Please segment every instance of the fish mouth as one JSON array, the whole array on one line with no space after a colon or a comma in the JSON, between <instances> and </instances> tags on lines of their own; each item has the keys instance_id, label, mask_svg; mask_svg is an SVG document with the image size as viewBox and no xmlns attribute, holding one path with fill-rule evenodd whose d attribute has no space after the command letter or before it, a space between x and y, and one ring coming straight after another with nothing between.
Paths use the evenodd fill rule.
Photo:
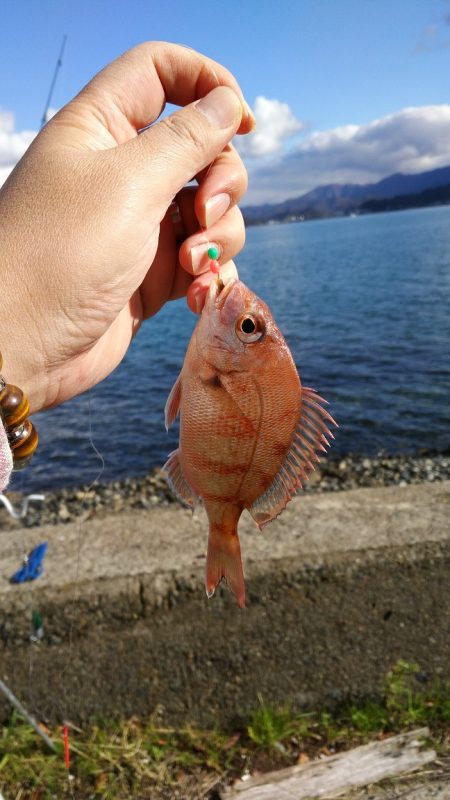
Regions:
<instances>
[{"instance_id":1,"label":"fish mouth","mask_svg":"<svg viewBox=\"0 0 450 800\"><path fill-rule=\"evenodd\" d=\"M229 294L233 287L238 281L235 279L233 279L224 284L220 277L217 277L216 281L214 281L215 286L214 301L215 305L218 309L222 309Z\"/></svg>"}]
</instances>

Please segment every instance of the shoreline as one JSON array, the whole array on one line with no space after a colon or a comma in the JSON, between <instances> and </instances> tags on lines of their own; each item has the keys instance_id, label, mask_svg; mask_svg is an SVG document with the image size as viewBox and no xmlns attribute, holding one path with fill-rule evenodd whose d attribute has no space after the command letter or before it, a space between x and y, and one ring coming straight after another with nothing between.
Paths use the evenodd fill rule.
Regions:
<instances>
[{"instance_id":1,"label":"shoreline","mask_svg":"<svg viewBox=\"0 0 450 800\"><path fill-rule=\"evenodd\" d=\"M147 510L153 507L170 505L178 502L169 488L162 469L154 468L147 475L140 477L128 477L122 480L86 486L64 488L46 493L44 501L30 504L27 515L24 519L15 520L0 505L0 531L21 527L34 527L40 525L52 525L107 516L140 509ZM337 458L329 458L322 460L303 490L305 494L324 492L339 492L361 487L406 486L412 484L439 482L450 479L450 452L438 454L406 455L390 456L382 454L373 457L351 454ZM23 495L16 492L5 492L14 505L20 504Z\"/></svg>"}]
</instances>

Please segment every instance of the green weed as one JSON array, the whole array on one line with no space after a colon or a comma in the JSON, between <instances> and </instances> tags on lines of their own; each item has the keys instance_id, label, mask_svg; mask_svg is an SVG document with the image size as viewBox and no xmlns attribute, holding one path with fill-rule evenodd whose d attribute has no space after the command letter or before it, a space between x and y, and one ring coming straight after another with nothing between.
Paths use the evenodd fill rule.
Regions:
<instances>
[{"instance_id":1,"label":"green weed","mask_svg":"<svg viewBox=\"0 0 450 800\"><path fill-rule=\"evenodd\" d=\"M265 703L260 695L259 697L259 705L251 715L247 730L248 737L257 747L270 750L284 740L288 738L296 732L296 727L291 705L287 704L280 708Z\"/></svg>"},{"instance_id":2,"label":"green weed","mask_svg":"<svg viewBox=\"0 0 450 800\"><path fill-rule=\"evenodd\" d=\"M71 756L70 778L64 765L61 728L49 733L57 744L57 754L49 753L40 738L14 713L0 735L0 791L10 800L70 800L75 796L80 800L124 800L134 796L165 800L170 797L181 797L185 800L207 798L210 787L219 781L226 782L247 768L263 763L265 769L279 765L281 756L285 763L295 763L301 753L311 757L364 742L375 736L393 733L419 725L428 725L437 744L448 741L450 726L450 691L448 685L429 684L417 664L399 660L386 676L382 699L346 704L337 709L297 713L289 702L278 707L260 698L258 706L238 731L204 730L191 726L181 729L161 727L158 717L93 723L82 730L73 727L70 732Z\"/></svg>"},{"instance_id":3,"label":"green weed","mask_svg":"<svg viewBox=\"0 0 450 800\"><path fill-rule=\"evenodd\" d=\"M350 710L350 719L351 727L359 734L367 736L387 729L389 724L388 713L385 707L375 702L368 701L361 705L351 705Z\"/></svg>"},{"instance_id":4,"label":"green weed","mask_svg":"<svg viewBox=\"0 0 450 800\"><path fill-rule=\"evenodd\" d=\"M429 686L425 683L421 685L420 681L427 680L417 664L400 659L391 670L387 673L385 681L385 698L384 703L390 719L393 726L402 728L425 724L431 726L437 723L444 723L450 721L450 688L448 684L439 686L436 682Z\"/></svg>"}]
</instances>

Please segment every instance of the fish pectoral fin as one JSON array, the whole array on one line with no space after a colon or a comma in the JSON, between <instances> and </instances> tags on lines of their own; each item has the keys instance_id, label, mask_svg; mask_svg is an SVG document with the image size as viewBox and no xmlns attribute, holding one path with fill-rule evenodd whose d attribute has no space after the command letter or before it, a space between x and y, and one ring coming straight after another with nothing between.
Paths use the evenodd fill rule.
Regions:
<instances>
[{"instance_id":1,"label":"fish pectoral fin","mask_svg":"<svg viewBox=\"0 0 450 800\"><path fill-rule=\"evenodd\" d=\"M181 382L181 373L180 373L167 399L165 407L165 426L167 431L175 420L178 414L180 409L182 385Z\"/></svg>"},{"instance_id":2,"label":"fish pectoral fin","mask_svg":"<svg viewBox=\"0 0 450 800\"><path fill-rule=\"evenodd\" d=\"M245 605L245 587L239 539L237 532L230 534L217 531L210 531L208 543L205 584L206 592L209 599L213 596L216 588L223 578L237 599L238 604L242 609Z\"/></svg>"},{"instance_id":3,"label":"fish pectoral fin","mask_svg":"<svg viewBox=\"0 0 450 800\"><path fill-rule=\"evenodd\" d=\"M195 506L199 499L197 495L188 482L183 473L179 459L179 448L170 454L168 459L163 468L166 472L168 476L168 481L171 488L174 493L180 501L194 509Z\"/></svg>"},{"instance_id":4,"label":"fish pectoral fin","mask_svg":"<svg viewBox=\"0 0 450 800\"><path fill-rule=\"evenodd\" d=\"M248 424L253 427L256 433L261 415L261 398L258 386L251 373L247 372L233 371L229 373L220 373L220 382L221 386L228 394L238 409L243 418L247 420Z\"/></svg>"},{"instance_id":5,"label":"fish pectoral fin","mask_svg":"<svg viewBox=\"0 0 450 800\"><path fill-rule=\"evenodd\" d=\"M277 517L283 510L287 504L308 479L311 471L315 470L314 464L319 462L318 452L326 452L326 446L330 445L327 437L334 438L327 425L338 425L322 405L327 402L312 389L302 386L302 397L300 418L295 431L293 441L281 467L273 482L269 487L248 509L257 525L261 528Z\"/></svg>"}]
</instances>

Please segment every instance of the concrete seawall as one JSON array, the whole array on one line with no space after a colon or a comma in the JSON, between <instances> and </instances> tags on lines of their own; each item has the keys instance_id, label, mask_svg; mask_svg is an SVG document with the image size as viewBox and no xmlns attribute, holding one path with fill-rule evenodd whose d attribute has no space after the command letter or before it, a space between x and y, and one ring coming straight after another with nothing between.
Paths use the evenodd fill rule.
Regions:
<instances>
[{"instance_id":1,"label":"concrete seawall","mask_svg":"<svg viewBox=\"0 0 450 800\"><path fill-rule=\"evenodd\" d=\"M241 612L226 589L221 589L207 602L203 587L207 522L202 512L197 517L178 507L165 507L56 526L0 532L0 676L37 716L51 720L82 720L90 716L146 714L160 708L166 720L174 722L226 723L244 714L258 703L258 693L271 703L292 700L300 706L378 692L384 672L399 658L417 661L430 679L450 676L450 482L397 488L367 489L302 496L292 502L282 516L260 535L249 518L241 519L241 540L248 595L248 607ZM26 552L43 539L49 542L44 575L34 582L14 587L7 582ZM32 612L42 614L45 635L40 643L30 642ZM5 718L11 710L0 701L0 715Z\"/></svg>"}]
</instances>

